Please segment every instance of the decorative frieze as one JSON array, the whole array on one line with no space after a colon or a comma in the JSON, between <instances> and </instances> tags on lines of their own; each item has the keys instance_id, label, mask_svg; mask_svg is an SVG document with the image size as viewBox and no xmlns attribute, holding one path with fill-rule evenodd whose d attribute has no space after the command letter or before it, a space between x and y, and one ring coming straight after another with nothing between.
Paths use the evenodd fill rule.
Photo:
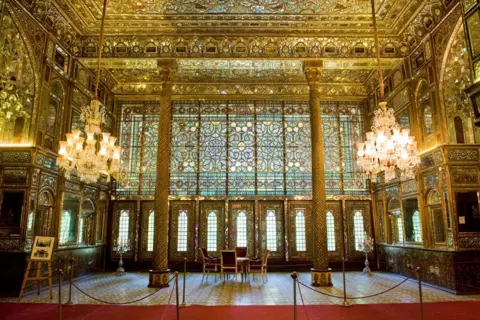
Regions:
<instances>
[{"instance_id":1,"label":"decorative frieze","mask_svg":"<svg viewBox=\"0 0 480 320\"><path fill-rule=\"evenodd\" d=\"M459 148L457 149L448 149L447 153L448 157L447 155L449 161L468 162L477 162L480 160L479 157L479 152L478 148L473 148L469 149L463 148Z\"/></svg>"},{"instance_id":2,"label":"decorative frieze","mask_svg":"<svg viewBox=\"0 0 480 320\"><path fill-rule=\"evenodd\" d=\"M477 184L478 182L478 171L476 167L452 167L452 177L453 183L460 184Z\"/></svg>"},{"instance_id":3,"label":"decorative frieze","mask_svg":"<svg viewBox=\"0 0 480 320\"><path fill-rule=\"evenodd\" d=\"M460 233L458 237L458 244L460 248L472 249L476 249L480 248L480 235L464 235Z\"/></svg>"},{"instance_id":4,"label":"decorative frieze","mask_svg":"<svg viewBox=\"0 0 480 320\"><path fill-rule=\"evenodd\" d=\"M402 186L402 193L405 194L416 193L417 191L417 181L415 180L410 180L403 182L401 186Z\"/></svg>"},{"instance_id":5,"label":"decorative frieze","mask_svg":"<svg viewBox=\"0 0 480 320\"><path fill-rule=\"evenodd\" d=\"M31 154L30 150L25 150L27 151L4 151L0 153L1 155L1 163L4 164L29 164L31 161Z\"/></svg>"},{"instance_id":6,"label":"decorative frieze","mask_svg":"<svg viewBox=\"0 0 480 320\"><path fill-rule=\"evenodd\" d=\"M3 172L3 184L6 185L27 185L28 179L28 171L25 169L4 169Z\"/></svg>"}]
</instances>

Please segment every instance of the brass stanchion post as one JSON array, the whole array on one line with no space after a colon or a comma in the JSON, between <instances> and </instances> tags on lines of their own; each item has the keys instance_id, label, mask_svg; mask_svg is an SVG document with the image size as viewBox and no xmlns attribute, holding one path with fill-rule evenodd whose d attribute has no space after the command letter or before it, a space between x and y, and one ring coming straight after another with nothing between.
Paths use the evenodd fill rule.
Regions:
<instances>
[{"instance_id":1,"label":"brass stanchion post","mask_svg":"<svg viewBox=\"0 0 480 320\"><path fill-rule=\"evenodd\" d=\"M58 272L59 280L58 278L59 283L58 300L58 319L61 320L62 318L62 286L63 274L64 274L62 269L59 269Z\"/></svg>"},{"instance_id":2,"label":"brass stanchion post","mask_svg":"<svg viewBox=\"0 0 480 320\"><path fill-rule=\"evenodd\" d=\"M342 260L342 266L343 284L343 293L344 299L342 305L342 306L347 307L351 306L351 304L347 301L346 284L345 264L345 257L343 257Z\"/></svg>"},{"instance_id":3,"label":"brass stanchion post","mask_svg":"<svg viewBox=\"0 0 480 320\"><path fill-rule=\"evenodd\" d=\"M297 282L298 276L296 272L295 271L291 274L291 278L293 279L293 309L294 315L293 319L296 320L297 318L296 306L297 306L296 296L296 292Z\"/></svg>"},{"instance_id":4,"label":"brass stanchion post","mask_svg":"<svg viewBox=\"0 0 480 320\"><path fill-rule=\"evenodd\" d=\"M73 274L73 270L75 262L75 259L73 258L71 259L70 260L70 271L69 288L69 296L68 301L64 304L67 305L73 305L73 303L71 299L72 293L72 288Z\"/></svg>"},{"instance_id":5,"label":"brass stanchion post","mask_svg":"<svg viewBox=\"0 0 480 320\"><path fill-rule=\"evenodd\" d=\"M186 281L187 263L188 258L184 258L184 263L183 280L183 295L182 304L181 302L180 307L186 307L188 306L185 301L186 293Z\"/></svg>"},{"instance_id":6,"label":"brass stanchion post","mask_svg":"<svg viewBox=\"0 0 480 320\"><path fill-rule=\"evenodd\" d=\"M176 319L179 320L180 318L179 307L180 309L179 302L179 296L178 279L178 271L176 271L175 274L176 298Z\"/></svg>"},{"instance_id":7,"label":"brass stanchion post","mask_svg":"<svg viewBox=\"0 0 480 320\"><path fill-rule=\"evenodd\" d=\"M420 309L420 319L423 320L424 318L423 301L422 286L421 281L422 283L421 275L421 271L420 267L417 267L415 271L416 271L417 275L419 291Z\"/></svg>"}]
</instances>

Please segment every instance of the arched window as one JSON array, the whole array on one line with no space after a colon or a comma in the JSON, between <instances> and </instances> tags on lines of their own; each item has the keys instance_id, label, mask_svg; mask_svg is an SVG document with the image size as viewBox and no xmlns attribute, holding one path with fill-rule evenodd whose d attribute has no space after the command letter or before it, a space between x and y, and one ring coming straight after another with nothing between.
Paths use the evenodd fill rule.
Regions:
<instances>
[{"instance_id":1,"label":"arched window","mask_svg":"<svg viewBox=\"0 0 480 320\"><path fill-rule=\"evenodd\" d=\"M354 213L354 238L355 248L357 251L360 245L360 244L364 242L364 234L365 232L364 227L363 214L362 210L356 210Z\"/></svg>"},{"instance_id":2,"label":"arched window","mask_svg":"<svg viewBox=\"0 0 480 320\"><path fill-rule=\"evenodd\" d=\"M418 88L417 94L417 98L419 109L421 113L423 122L423 131L425 136L430 135L435 129L436 124L435 121L435 112L434 107L432 103L428 86L427 82L425 80L421 80L421 82Z\"/></svg>"},{"instance_id":3,"label":"arched window","mask_svg":"<svg viewBox=\"0 0 480 320\"><path fill-rule=\"evenodd\" d=\"M79 243L84 243L84 235L85 217L82 216L80 219L79 230Z\"/></svg>"},{"instance_id":4,"label":"arched window","mask_svg":"<svg viewBox=\"0 0 480 320\"><path fill-rule=\"evenodd\" d=\"M460 144L466 143L465 142L464 132L463 123L461 117L457 116L454 119L454 125L456 142Z\"/></svg>"},{"instance_id":5,"label":"arched window","mask_svg":"<svg viewBox=\"0 0 480 320\"><path fill-rule=\"evenodd\" d=\"M416 210L413 214L412 219L413 229L413 233L414 241L417 242L422 242L422 234L421 225L420 214L418 210Z\"/></svg>"},{"instance_id":6,"label":"arched window","mask_svg":"<svg viewBox=\"0 0 480 320\"><path fill-rule=\"evenodd\" d=\"M147 240L147 250L148 252L152 252L153 251L154 235L154 218L155 214L154 210L150 210L148 220Z\"/></svg>"},{"instance_id":7,"label":"arched window","mask_svg":"<svg viewBox=\"0 0 480 320\"><path fill-rule=\"evenodd\" d=\"M66 210L62 212L61 220L60 233L59 242L62 243L67 243L69 239L69 235L71 222L71 212L68 210Z\"/></svg>"},{"instance_id":8,"label":"arched window","mask_svg":"<svg viewBox=\"0 0 480 320\"><path fill-rule=\"evenodd\" d=\"M187 211L185 210L180 210L179 216L178 219L177 249L178 252L186 252L187 250L188 227L188 220Z\"/></svg>"},{"instance_id":9,"label":"arched window","mask_svg":"<svg viewBox=\"0 0 480 320\"><path fill-rule=\"evenodd\" d=\"M402 243L404 242L403 235L403 225L402 220L400 216L398 216L397 218L396 216L397 229L398 235L397 233L398 239L398 243Z\"/></svg>"},{"instance_id":10,"label":"arched window","mask_svg":"<svg viewBox=\"0 0 480 320\"><path fill-rule=\"evenodd\" d=\"M306 242L305 221L305 213L303 209L299 210L296 210L295 224L296 228L295 232L296 234L296 251L298 252L302 252L306 251Z\"/></svg>"},{"instance_id":11,"label":"arched window","mask_svg":"<svg viewBox=\"0 0 480 320\"><path fill-rule=\"evenodd\" d=\"M209 251L213 252L217 251L217 213L214 209L208 213L207 224L207 251Z\"/></svg>"},{"instance_id":12,"label":"arched window","mask_svg":"<svg viewBox=\"0 0 480 320\"><path fill-rule=\"evenodd\" d=\"M118 245L120 246L129 247L129 222L130 224L129 210L121 210L119 222L118 235Z\"/></svg>"},{"instance_id":13,"label":"arched window","mask_svg":"<svg viewBox=\"0 0 480 320\"><path fill-rule=\"evenodd\" d=\"M326 217L327 237L327 245L328 251L334 251L336 250L335 239L335 234L334 217L332 213L333 212L327 211Z\"/></svg>"},{"instance_id":14,"label":"arched window","mask_svg":"<svg viewBox=\"0 0 480 320\"><path fill-rule=\"evenodd\" d=\"M237 246L246 247L247 245L247 223L245 211L241 211L238 213L237 220Z\"/></svg>"},{"instance_id":15,"label":"arched window","mask_svg":"<svg viewBox=\"0 0 480 320\"><path fill-rule=\"evenodd\" d=\"M276 221L275 210L267 210L266 223L266 235L267 249L271 251L277 251L277 243L276 239L277 235L276 230Z\"/></svg>"}]
</instances>

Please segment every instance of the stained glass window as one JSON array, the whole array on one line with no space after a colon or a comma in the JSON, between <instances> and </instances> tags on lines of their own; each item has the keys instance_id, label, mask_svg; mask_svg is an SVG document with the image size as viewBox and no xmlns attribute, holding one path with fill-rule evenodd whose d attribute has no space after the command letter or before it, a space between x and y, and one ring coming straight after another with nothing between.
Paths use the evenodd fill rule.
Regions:
<instances>
[{"instance_id":1,"label":"stained glass window","mask_svg":"<svg viewBox=\"0 0 480 320\"><path fill-rule=\"evenodd\" d=\"M155 214L154 210L150 210L148 218L148 222L147 239L147 250L148 252L152 252L153 251L154 235L154 218Z\"/></svg>"},{"instance_id":2,"label":"stained glass window","mask_svg":"<svg viewBox=\"0 0 480 320\"><path fill-rule=\"evenodd\" d=\"M310 109L308 101L174 101L172 107L170 165L170 195L311 195L311 144ZM122 148L120 178L115 181L114 194L118 196L153 195L155 187L159 104L155 101L135 102L120 102L119 127L120 144ZM363 174L356 166L354 144L363 135L362 105L356 102L328 102L322 102L325 155L325 181L328 195L349 194L367 194L368 190Z\"/></svg>"},{"instance_id":3,"label":"stained glass window","mask_svg":"<svg viewBox=\"0 0 480 320\"><path fill-rule=\"evenodd\" d=\"M364 234L365 232L364 227L363 214L362 210L355 210L354 213L353 219L354 225L354 233L355 249L358 250L361 243L363 243L365 239L365 235Z\"/></svg>"},{"instance_id":4,"label":"stained glass window","mask_svg":"<svg viewBox=\"0 0 480 320\"><path fill-rule=\"evenodd\" d=\"M334 217L332 213L333 212L327 211L326 217L327 237L327 245L328 251L334 251L336 250L335 239L335 228Z\"/></svg>"},{"instance_id":5,"label":"stained glass window","mask_svg":"<svg viewBox=\"0 0 480 320\"><path fill-rule=\"evenodd\" d=\"M185 210L180 210L178 218L177 247L177 251L180 252L186 252L187 250L188 228L188 220L187 211Z\"/></svg>"},{"instance_id":6,"label":"stained glass window","mask_svg":"<svg viewBox=\"0 0 480 320\"><path fill-rule=\"evenodd\" d=\"M207 251L211 251L212 252L217 251L217 212L213 210L208 213L207 228Z\"/></svg>"},{"instance_id":7,"label":"stained glass window","mask_svg":"<svg viewBox=\"0 0 480 320\"><path fill-rule=\"evenodd\" d=\"M356 152L354 147L356 142L362 140L364 122L363 124L362 104L355 102L326 101L321 103L322 109L322 114L324 137L325 163L325 175L326 191L328 195L343 194L357 195L369 193L365 177L361 170L356 166Z\"/></svg>"},{"instance_id":8,"label":"stained glass window","mask_svg":"<svg viewBox=\"0 0 480 320\"><path fill-rule=\"evenodd\" d=\"M414 241L417 242L422 242L422 232L421 225L420 214L418 210L416 211L415 211L412 217L413 231Z\"/></svg>"},{"instance_id":9,"label":"stained glass window","mask_svg":"<svg viewBox=\"0 0 480 320\"><path fill-rule=\"evenodd\" d=\"M172 128L172 148L170 193L177 195L294 195L311 193L311 153L309 107L308 102L234 101L178 101L173 103Z\"/></svg>"},{"instance_id":10,"label":"stained glass window","mask_svg":"<svg viewBox=\"0 0 480 320\"><path fill-rule=\"evenodd\" d=\"M154 195L156 176L156 162L158 133L159 111L159 103L155 101L145 101L141 102L121 102L119 107L120 113L119 143L121 147L121 166L119 179L115 180L114 190L114 194L118 196L145 195Z\"/></svg>"},{"instance_id":11,"label":"stained glass window","mask_svg":"<svg viewBox=\"0 0 480 320\"><path fill-rule=\"evenodd\" d=\"M62 212L61 220L60 233L59 242L62 243L67 243L69 240L69 236L71 220L71 212L68 210L66 210Z\"/></svg>"},{"instance_id":12,"label":"stained glass window","mask_svg":"<svg viewBox=\"0 0 480 320\"><path fill-rule=\"evenodd\" d=\"M245 211L241 211L238 213L237 220L237 246L242 247L247 247L247 224L246 215Z\"/></svg>"},{"instance_id":13,"label":"stained glass window","mask_svg":"<svg viewBox=\"0 0 480 320\"><path fill-rule=\"evenodd\" d=\"M267 210L266 217L266 237L267 249L271 251L277 251L277 239L276 221L275 210Z\"/></svg>"},{"instance_id":14,"label":"stained glass window","mask_svg":"<svg viewBox=\"0 0 480 320\"><path fill-rule=\"evenodd\" d=\"M300 209L296 210L295 222L296 246L296 251L298 252L302 252L306 251L306 242L305 221L305 212L303 209Z\"/></svg>"},{"instance_id":15,"label":"stained glass window","mask_svg":"<svg viewBox=\"0 0 480 320\"><path fill-rule=\"evenodd\" d=\"M119 223L118 234L118 245L120 246L129 247L130 238L129 233L129 227L130 221L129 210L121 210L120 213Z\"/></svg>"}]
</instances>

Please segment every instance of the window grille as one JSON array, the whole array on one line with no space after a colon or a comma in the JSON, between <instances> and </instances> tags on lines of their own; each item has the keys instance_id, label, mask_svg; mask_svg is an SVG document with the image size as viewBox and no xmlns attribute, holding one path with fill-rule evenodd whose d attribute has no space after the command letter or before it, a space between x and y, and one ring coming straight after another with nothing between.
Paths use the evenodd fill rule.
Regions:
<instances>
[{"instance_id":1,"label":"window grille","mask_svg":"<svg viewBox=\"0 0 480 320\"><path fill-rule=\"evenodd\" d=\"M118 245L120 246L129 247L129 225L130 221L129 210L122 210L121 209L120 214L118 233Z\"/></svg>"},{"instance_id":2,"label":"window grille","mask_svg":"<svg viewBox=\"0 0 480 320\"><path fill-rule=\"evenodd\" d=\"M413 231L414 241L417 242L422 242L422 234L421 223L420 214L418 210L416 211L415 211L412 217Z\"/></svg>"},{"instance_id":3,"label":"window grille","mask_svg":"<svg viewBox=\"0 0 480 320\"><path fill-rule=\"evenodd\" d=\"M155 214L154 210L150 210L149 213L148 222L147 241L147 251L149 252L153 252L154 234L154 218Z\"/></svg>"},{"instance_id":4,"label":"window grille","mask_svg":"<svg viewBox=\"0 0 480 320\"><path fill-rule=\"evenodd\" d=\"M267 249L271 251L277 251L277 236L276 223L276 219L275 210L267 210L266 223L266 235Z\"/></svg>"},{"instance_id":5,"label":"window grille","mask_svg":"<svg viewBox=\"0 0 480 320\"><path fill-rule=\"evenodd\" d=\"M326 217L327 235L327 245L328 251L335 251L336 249L335 238L335 234L334 217L332 213L333 212L327 211Z\"/></svg>"},{"instance_id":6,"label":"window grille","mask_svg":"<svg viewBox=\"0 0 480 320\"><path fill-rule=\"evenodd\" d=\"M398 239L398 243L403 243L403 225L401 217L400 216L396 218L397 225Z\"/></svg>"},{"instance_id":7,"label":"window grille","mask_svg":"<svg viewBox=\"0 0 480 320\"><path fill-rule=\"evenodd\" d=\"M364 227L363 214L362 210L358 210L354 211L354 237L355 249L359 251L359 246L364 242L365 238L365 231Z\"/></svg>"},{"instance_id":8,"label":"window grille","mask_svg":"<svg viewBox=\"0 0 480 320\"><path fill-rule=\"evenodd\" d=\"M248 246L247 245L247 223L246 214L243 210L238 213L237 220L237 246L244 247Z\"/></svg>"},{"instance_id":9,"label":"window grille","mask_svg":"<svg viewBox=\"0 0 480 320\"><path fill-rule=\"evenodd\" d=\"M187 250L188 227L188 220L187 211L185 210L180 210L179 216L178 219L178 232L177 251L180 252L186 252Z\"/></svg>"},{"instance_id":10,"label":"window grille","mask_svg":"<svg viewBox=\"0 0 480 320\"><path fill-rule=\"evenodd\" d=\"M207 226L207 251L213 252L217 251L217 213L214 209L208 213Z\"/></svg>"},{"instance_id":11,"label":"window grille","mask_svg":"<svg viewBox=\"0 0 480 320\"><path fill-rule=\"evenodd\" d=\"M306 250L306 242L305 221L305 213L304 209L298 209L300 210L296 210L296 218L295 216L296 228L295 232L296 234L296 251L299 252L305 252Z\"/></svg>"},{"instance_id":12,"label":"window grille","mask_svg":"<svg viewBox=\"0 0 480 320\"><path fill-rule=\"evenodd\" d=\"M68 210L66 210L62 212L61 221L59 242L62 243L66 243L69 241L69 237L71 221L71 212Z\"/></svg>"}]
</instances>

